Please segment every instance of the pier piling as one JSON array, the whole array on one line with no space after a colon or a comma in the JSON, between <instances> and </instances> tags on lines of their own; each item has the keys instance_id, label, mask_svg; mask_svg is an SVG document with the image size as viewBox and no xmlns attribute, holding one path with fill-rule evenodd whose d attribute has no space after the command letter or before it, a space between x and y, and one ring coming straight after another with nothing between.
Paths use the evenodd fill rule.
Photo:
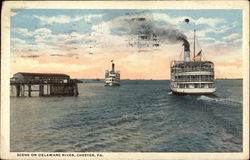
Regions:
<instances>
[{"instance_id":1,"label":"pier piling","mask_svg":"<svg viewBox=\"0 0 250 160\"><path fill-rule=\"evenodd\" d=\"M20 92L21 88L20 85L15 85L16 87L16 96L19 97L20 96Z\"/></svg>"},{"instance_id":2,"label":"pier piling","mask_svg":"<svg viewBox=\"0 0 250 160\"><path fill-rule=\"evenodd\" d=\"M15 86L16 92L16 97L25 96L25 92L29 92L26 94L30 97L32 96L32 92L36 91L40 92L37 94L40 96L78 96L79 92L78 94L77 80L69 79L71 78L67 75L63 74L41 73L29 73L19 72L15 74L14 75L13 79L12 77L10 83L12 89L11 93L14 93L12 85L13 86ZM32 86L38 86L38 89L32 89Z\"/></svg>"},{"instance_id":3,"label":"pier piling","mask_svg":"<svg viewBox=\"0 0 250 160\"><path fill-rule=\"evenodd\" d=\"M28 96L31 97L31 85L28 85Z\"/></svg>"}]
</instances>

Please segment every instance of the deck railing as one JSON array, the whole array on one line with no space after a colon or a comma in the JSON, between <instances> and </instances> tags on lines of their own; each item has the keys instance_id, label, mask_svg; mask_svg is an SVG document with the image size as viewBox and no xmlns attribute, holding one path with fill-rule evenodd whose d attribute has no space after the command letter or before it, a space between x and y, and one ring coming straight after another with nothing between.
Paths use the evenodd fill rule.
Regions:
<instances>
[{"instance_id":1,"label":"deck railing","mask_svg":"<svg viewBox=\"0 0 250 160\"><path fill-rule=\"evenodd\" d=\"M214 72L214 69L210 68L172 68L171 72L174 73L189 72L206 71L209 72Z\"/></svg>"},{"instance_id":2,"label":"deck railing","mask_svg":"<svg viewBox=\"0 0 250 160\"><path fill-rule=\"evenodd\" d=\"M214 82L214 79L212 78L201 79L197 78L193 79L195 78L191 79L193 78L189 79L187 78L185 79L174 79L175 82Z\"/></svg>"}]
</instances>

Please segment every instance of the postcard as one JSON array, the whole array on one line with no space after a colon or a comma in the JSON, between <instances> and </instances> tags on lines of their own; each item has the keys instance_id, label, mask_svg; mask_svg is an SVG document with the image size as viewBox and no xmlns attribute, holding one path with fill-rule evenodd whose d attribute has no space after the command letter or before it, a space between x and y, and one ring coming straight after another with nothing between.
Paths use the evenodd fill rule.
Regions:
<instances>
[{"instance_id":1,"label":"postcard","mask_svg":"<svg viewBox=\"0 0 250 160\"><path fill-rule=\"evenodd\" d=\"M108 160L112 159L131 160L204 159L249 159L249 18L249 3L244 1L108 1L8 1L3 3L2 19L1 82L1 159L77 159L86 160L93 159Z\"/></svg>"}]
</instances>

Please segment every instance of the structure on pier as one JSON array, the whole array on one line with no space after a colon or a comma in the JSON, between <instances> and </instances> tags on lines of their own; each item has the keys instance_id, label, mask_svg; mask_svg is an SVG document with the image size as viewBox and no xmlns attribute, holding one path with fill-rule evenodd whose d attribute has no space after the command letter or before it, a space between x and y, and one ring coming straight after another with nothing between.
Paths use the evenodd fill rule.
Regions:
<instances>
[{"instance_id":1,"label":"structure on pier","mask_svg":"<svg viewBox=\"0 0 250 160\"><path fill-rule=\"evenodd\" d=\"M21 96L25 96L26 91L27 92L29 97L33 91L35 91L39 92L39 96L78 96L78 90L77 81L72 79L71 80L69 75L63 74L42 73L33 73L19 72L15 74L14 74L12 78L10 79L10 83L12 91L15 90L12 88L15 88L16 93L15 91L17 97Z\"/></svg>"}]
</instances>

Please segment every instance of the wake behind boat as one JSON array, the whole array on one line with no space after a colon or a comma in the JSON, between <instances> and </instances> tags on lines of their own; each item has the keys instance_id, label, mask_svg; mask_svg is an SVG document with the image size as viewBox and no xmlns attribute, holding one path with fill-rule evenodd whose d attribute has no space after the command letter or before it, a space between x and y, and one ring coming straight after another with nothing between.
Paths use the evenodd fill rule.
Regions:
<instances>
[{"instance_id":1,"label":"wake behind boat","mask_svg":"<svg viewBox=\"0 0 250 160\"><path fill-rule=\"evenodd\" d=\"M111 60L112 64L112 69L111 71L107 70L105 72L105 86L119 86L120 84L120 73L119 71L115 71L115 63L114 65L113 60Z\"/></svg>"},{"instance_id":2,"label":"wake behind boat","mask_svg":"<svg viewBox=\"0 0 250 160\"><path fill-rule=\"evenodd\" d=\"M202 50L195 55L195 31L194 34L194 56L192 62L190 59L190 46L189 42L185 39L183 39L184 45L183 43L184 49L184 60L182 61L172 61L171 64L170 69L171 67L171 72L170 89L172 90L173 94L211 94L215 92L216 90L214 82L214 66L213 62L209 61L203 61L202 58Z\"/></svg>"}]
</instances>

